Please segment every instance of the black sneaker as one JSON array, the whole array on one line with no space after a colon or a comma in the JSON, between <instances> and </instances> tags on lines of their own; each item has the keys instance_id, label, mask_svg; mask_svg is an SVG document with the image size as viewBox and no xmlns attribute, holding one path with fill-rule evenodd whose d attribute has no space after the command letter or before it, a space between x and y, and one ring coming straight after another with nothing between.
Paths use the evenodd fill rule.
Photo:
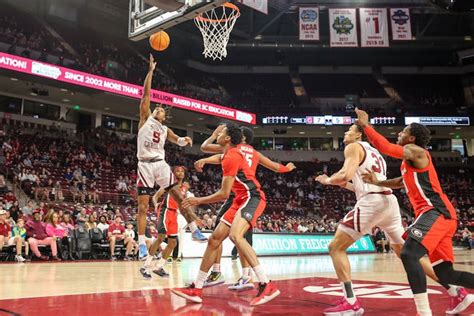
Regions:
<instances>
[{"instance_id":1,"label":"black sneaker","mask_svg":"<svg viewBox=\"0 0 474 316\"><path fill-rule=\"evenodd\" d=\"M166 278L170 276L170 274L166 272L163 268L161 268L157 270L153 270L153 273L157 274L158 276Z\"/></svg>"},{"instance_id":2,"label":"black sneaker","mask_svg":"<svg viewBox=\"0 0 474 316\"><path fill-rule=\"evenodd\" d=\"M140 267L140 272L143 278L148 280L152 279L152 276L149 270L147 269L142 267L141 269Z\"/></svg>"}]
</instances>

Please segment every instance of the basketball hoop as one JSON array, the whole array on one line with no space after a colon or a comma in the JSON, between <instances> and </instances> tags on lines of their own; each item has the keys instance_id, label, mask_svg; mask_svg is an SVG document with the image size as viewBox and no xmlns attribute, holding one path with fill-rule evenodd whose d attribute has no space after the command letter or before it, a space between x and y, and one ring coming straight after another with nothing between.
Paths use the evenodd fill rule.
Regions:
<instances>
[{"instance_id":1,"label":"basketball hoop","mask_svg":"<svg viewBox=\"0 0 474 316\"><path fill-rule=\"evenodd\" d=\"M226 48L230 34L234 26L236 21L240 16L240 9L232 3L224 3L224 4L209 11L200 14L193 20L203 36L204 48L203 54L205 58L210 58L222 60L222 58L227 56L227 52Z\"/></svg>"}]
</instances>

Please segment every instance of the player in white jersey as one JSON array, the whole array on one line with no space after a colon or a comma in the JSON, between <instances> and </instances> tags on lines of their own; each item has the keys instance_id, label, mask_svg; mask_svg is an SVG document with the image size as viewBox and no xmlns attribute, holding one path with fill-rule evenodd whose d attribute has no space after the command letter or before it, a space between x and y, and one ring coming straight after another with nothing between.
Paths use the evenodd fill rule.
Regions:
<instances>
[{"instance_id":1,"label":"player in white jersey","mask_svg":"<svg viewBox=\"0 0 474 316\"><path fill-rule=\"evenodd\" d=\"M344 152L345 160L342 168L331 176L323 175L318 176L316 180L324 185L337 185L355 192L357 200L353 210L349 212L339 224L334 238L329 245L329 252L337 275L344 293L344 297L337 306L328 308L324 311L324 315L362 315L364 311L356 297L352 288L350 265L346 251L349 246L366 234L370 233L374 226L380 227L390 240L390 245L399 258L404 241L402 235L404 234L398 202L391 189L370 184L364 182L362 176L369 172L380 180L386 180L387 169L385 160L379 152L368 143L362 140L364 135L363 128L354 123L344 135L344 142L346 146ZM425 258L420 261L426 274L432 279L437 280L429 261Z\"/></svg>"},{"instance_id":2,"label":"player in white jersey","mask_svg":"<svg viewBox=\"0 0 474 316\"><path fill-rule=\"evenodd\" d=\"M208 240L199 230L195 222L197 217L191 208L182 208L181 203L183 196L176 184L178 183L165 159L164 144L168 141L182 147L189 145L192 146L192 139L189 137L178 137L173 131L163 124L166 118L166 112L160 105L156 106L152 113L150 109L150 99L151 85L153 74L156 64L152 55L150 55L149 68L144 85L142 99L140 105L140 118L138 135L137 140L137 155L138 161L137 180L138 202L138 227L140 258L145 257L147 253L145 233L146 225L146 214L149 207L150 197L154 192L154 188L156 184L167 191L179 205L182 213L188 223L188 226L193 234L193 239L197 241L204 242Z\"/></svg>"}]
</instances>

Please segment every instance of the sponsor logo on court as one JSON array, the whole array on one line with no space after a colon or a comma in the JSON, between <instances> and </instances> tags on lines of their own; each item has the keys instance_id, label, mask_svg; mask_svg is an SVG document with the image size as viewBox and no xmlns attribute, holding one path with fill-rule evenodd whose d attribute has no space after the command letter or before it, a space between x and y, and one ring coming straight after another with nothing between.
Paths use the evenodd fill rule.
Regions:
<instances>
[{"instance_id":1,"label":"sponsor logo on court","mask_svg":"<svg viewBox=\"0 0 474 316\"><path fill-rule=\"evenodd\" d=\"M353 284L353 288L356 296L360 298L369 298L392 299L412 299L413 297L412 291L408 285L388 284L382 284L364 283L362 284ZM342 296L344 295L340 284L328 284L328 286L307 286L303 288L304 291L323 295L334 296ZM432 289L428 289L428 294L438 295L443 293L439 291Z\"/></svg>"}]
</instances>

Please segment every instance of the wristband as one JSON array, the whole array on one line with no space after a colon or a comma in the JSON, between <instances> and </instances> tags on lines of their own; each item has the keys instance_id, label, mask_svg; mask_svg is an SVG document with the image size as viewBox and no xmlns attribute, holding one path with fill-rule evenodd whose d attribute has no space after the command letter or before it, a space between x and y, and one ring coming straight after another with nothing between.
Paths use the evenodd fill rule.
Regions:
<instances>
[{"instance_id":1,"label":"wristband","mask_svg":"<svg viewBox=\"0 0 474 316\"><path fill-rule=\"evenodd\" d=\"M278 173L283 173L290 172L290 170L285 166L281 164L280 165L278 171Z\"/></svg>"},{"instance_id":2,"label":"wristband","mask_svg":"<svg viewBox=\"0 0 474 316\"><path fill-rule=\"evenodd\" d=\"M185 137L179 137L177 141L177 145L181 147L187 146L185 145L187 144L185 138Z\"/></svg>"}]
</instances>

